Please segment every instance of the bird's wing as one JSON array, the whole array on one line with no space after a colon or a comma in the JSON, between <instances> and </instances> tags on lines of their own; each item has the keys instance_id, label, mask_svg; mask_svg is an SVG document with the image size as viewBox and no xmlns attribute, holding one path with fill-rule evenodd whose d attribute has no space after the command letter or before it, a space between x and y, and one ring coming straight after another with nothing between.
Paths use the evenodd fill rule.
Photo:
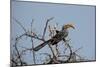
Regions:
<instances>
[{"instance_id":1,"label":"bird's wing","mask_svg":"<svg viewBox=\"0 0 100 67\"><path fill-rule=\"evenodd\" d=\"M49 43L50 43L51 39L50 39L46 41L33 49L34 51L38 51L39 50Z\"/></svg>"},{"instance_id":2,"label":"bird's wing","mask_svg":"<svg viewBox=\"0 0 100 67\"><path fill-rule=\"evenodd\" d=\"M54 39L57 38L55 39L62 37L63 33L59 31L56 35L51 38Z\"/></svg>"},{"instance_id":3,"label":"bird's wing","mask_svg":"<svg viewBox=\"0 0 100 67\"><path fill-rule=\"evenodd\" d=\"M61 31L56 30L56 33L59 33Z\"/></svg>"},{"instance_id":4,"label":"bird's wing","mask_svg":"<svg viewBox=\"0 0 100 67\"><path fill-rule=\"evenodd\" d=\"M59 36L60 31L59 33L55 35L55 36L41 44L33 49L35 51L37 51L44 47L46 45L50 43L50 45L52 41L52 43L56 41L54 40L58 40L57 39L60 35Z\"/></svg>"},{"instance_id":5,"label":"bird's wing","mask_svg":"<svg viewBox=\"0 0 100 67\"><path fill-rule=\"evenodd\" d=\"M58 37L59 39L60 33L59 35L60 31L59 33L55 35L55 36L41 44L33 49L35 51L37 51L44 47L45 45L50 44L51 44L52 41L52 45L56 40L57 42Z\"/></svg>"}]
</instances>

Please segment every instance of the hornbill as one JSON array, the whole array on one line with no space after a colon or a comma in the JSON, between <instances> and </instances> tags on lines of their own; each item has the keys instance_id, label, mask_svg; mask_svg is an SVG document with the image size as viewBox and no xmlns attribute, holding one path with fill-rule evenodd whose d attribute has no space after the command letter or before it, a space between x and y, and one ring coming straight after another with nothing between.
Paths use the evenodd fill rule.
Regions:
<instances>
[{"instance_id":1,"label":"hornbill","mask_svg":"<svg viewBox=\"0 0 100 67\"><path fill-rule=\"evenodd\" d=\"M56 35L55 35L50 39L41 44L33 49L35 51L37 51L44 47L45 45L50 44L55 45L61 41L63 41L61 40L65 41L65 37L69 36L68 35L68 28L72 28L75 29L75 27L71 24L66 24L68 25L64 25L61 30L61 31L56 30Z\"/></svg>"}]
</instances>

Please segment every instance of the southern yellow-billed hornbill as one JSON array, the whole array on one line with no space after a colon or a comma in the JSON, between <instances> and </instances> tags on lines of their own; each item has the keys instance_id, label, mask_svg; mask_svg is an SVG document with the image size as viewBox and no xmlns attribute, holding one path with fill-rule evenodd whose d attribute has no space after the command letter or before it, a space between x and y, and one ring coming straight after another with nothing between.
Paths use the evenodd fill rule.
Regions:
<instances>
[{"instance_id":1,"label":"southern yellow-billed hornbill","mask_svg":"<svg viewBox=\"0 0 100 67\"><path fill-rule=\"evenodd\" d=\"M68 24L63 26L61 31L56 31L56 35L54 36L50 39L41 44L33 49L35 51L37 51L44 47L45 45L50 44L54 45L58 43L63 40L64 42L66 36L67 38L68 35L68 28L72 28L75 29L73 25L72 24Z\"/></svg>"}]
</instances>

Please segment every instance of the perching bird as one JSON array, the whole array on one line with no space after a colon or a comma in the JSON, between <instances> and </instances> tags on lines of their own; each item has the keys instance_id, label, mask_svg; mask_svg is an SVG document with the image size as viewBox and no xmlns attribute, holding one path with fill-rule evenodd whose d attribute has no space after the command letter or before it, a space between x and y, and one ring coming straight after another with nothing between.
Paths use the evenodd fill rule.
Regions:
<instances>
[{"instance_id":1,"label":"perching bird","mask_svg":"<svg viewBox=\"0 0 100 67\"><path fill-rule=\"evenodd\" d=\"M72 24L68 24L63 26L61 31L56 31L56 35L54 36L50 39L41 44L33 49L35 51L37 51L44 47L45 45L50 44L54 45L58 43L63 40L64 41L65 41L65 37L69 36L68 35L68 29L71 28L75 29L75 28Z\"/></svg>"}]
</instances>

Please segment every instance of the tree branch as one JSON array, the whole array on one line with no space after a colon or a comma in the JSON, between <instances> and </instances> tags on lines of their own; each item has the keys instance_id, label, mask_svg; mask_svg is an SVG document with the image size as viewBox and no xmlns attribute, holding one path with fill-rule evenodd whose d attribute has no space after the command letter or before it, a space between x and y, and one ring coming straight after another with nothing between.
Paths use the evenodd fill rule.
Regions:
<instances>
[{"instance_id":1,"label":"tree branch","mask_svg":"<svg viewBox=\"0 0 100 67\"><path fill-rule=\"evenodd\" d=\"M20 26L26 33L26 29L25 28L17 19L13 18Z\"/></svg>"},{"instance_id":2,"label":"tree branch","mask_svg":"<svg viewBox=\"0 0 100 67\"><path fill-rule=\"evenodd\" d=\"M47 27L49 21L50 21L55 17L51 17L53 18L47 19L45 27L43 33L42 39L44 39Z\"/></svg>"},{"instance_id":3,"label":"tree branch","mask_svg":"<svg viewBox=\"0 0 100 67\"><path fill-rule=\"evenodd\" d=\"M33 56L33 60L34 64L36 64L35 59L35 54L34 50L33 51L32 49ZM33 49L35 48L34 47L33 38L31 36L32 48ZM32 30L33 20L32 18L31 27L31 32L32 34Z\"/></svg>"}]
</instances>

